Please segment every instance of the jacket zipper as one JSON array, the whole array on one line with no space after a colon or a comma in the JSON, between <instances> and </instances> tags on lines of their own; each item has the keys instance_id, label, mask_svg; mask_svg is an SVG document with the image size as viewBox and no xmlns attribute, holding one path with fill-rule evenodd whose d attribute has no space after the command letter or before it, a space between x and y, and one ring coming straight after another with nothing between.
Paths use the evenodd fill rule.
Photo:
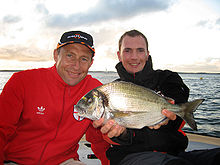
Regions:
<instances>
[{"instance_id":1,"label":"jacket zipper","mask_svg":"<svg viewBox=\"0 0 220 165\"><path fill-rule=\"evenodd\" d=\"M48 141L45 145L41 154L38 162L37 165L40 165L41 161L42 158L46 149L50 142L54 141L56 139L59 129L63 116L64 110L65 100L66 86L64 87L63 100L63 104L61 116L57 126L56 132L54 138Z\"/></svg>"}]
</instances>

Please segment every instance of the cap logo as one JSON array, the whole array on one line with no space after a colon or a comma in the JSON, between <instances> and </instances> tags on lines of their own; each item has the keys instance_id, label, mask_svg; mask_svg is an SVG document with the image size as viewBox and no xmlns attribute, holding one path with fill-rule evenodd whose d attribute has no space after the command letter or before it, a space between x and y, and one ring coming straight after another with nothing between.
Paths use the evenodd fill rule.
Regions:
<instances>
[{"instance_id":1,"label":"cap logo","mask_svg":"<svg viewBox=\"0 0 220 165\"><path fill-rule=\"evenodd\" d=\"M57 49L65 45L69 44L78 43L84 45L89 48L92 52L92 56L94 56L95 52L94 46L93 44L93 40L92 36L86 33L79 31L68 31L70 32L66 32L62 35L60 40L57 45Z\"/></svg>"},{"instance_id":2,"label":"cap logo","mask_svg":"<svg viewBox=\"0 0 220 165\"><path fill-rule=\"evenodd\" d=\"M88 40L86 37L82 36L79 34L75 34L67 37L68 38L74 38L81 39L79 38L83 39Z\"/></svg>"}]
</instances>

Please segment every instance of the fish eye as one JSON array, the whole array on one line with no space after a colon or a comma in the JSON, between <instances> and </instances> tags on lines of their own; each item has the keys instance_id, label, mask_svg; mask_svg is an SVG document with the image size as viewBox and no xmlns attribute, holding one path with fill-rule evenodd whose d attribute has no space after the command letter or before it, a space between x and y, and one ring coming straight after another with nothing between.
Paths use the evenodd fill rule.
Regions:
<instances>
[{"instance_id":1,"label":"fish eye","mask_svg":"<svg viewBox=\"0 0 220 165\"><path fill-rule=\"evenodd\" d=\"M88 101L88 103L92 103L92 98L89 98Z\"/></svg>"}]
</instances>

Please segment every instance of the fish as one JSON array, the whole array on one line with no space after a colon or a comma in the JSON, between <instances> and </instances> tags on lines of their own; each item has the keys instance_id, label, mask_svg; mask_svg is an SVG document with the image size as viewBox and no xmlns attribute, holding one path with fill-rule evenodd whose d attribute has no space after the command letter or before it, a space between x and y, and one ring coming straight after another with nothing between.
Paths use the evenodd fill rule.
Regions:
<instances>
[{"instance_id":1,"label":"fish","mask_svg":"<svg viewBox=\"0 0 220 165\"><path fill-rule=\"evenodd\" d=\"M152 90L142 86L140 86L130 82L120 81L115 81L108 83L104 84L90 91L79 100L75 106L77 111L77 115L92 120L99 120L100 118L104 118L104 123L110 119L114 119L118 124L127 128L135 128L139 129L148 126L153 126L158 124L162 122L168 118L161 113L164 108L174 113L182 118L193 130L197 130L197 125L194 118L194 113L198 107L205 99L196 99L192 101L180 104L174 104L170 103L172 99L161 95Z\"/></svg>"}]
</instances>

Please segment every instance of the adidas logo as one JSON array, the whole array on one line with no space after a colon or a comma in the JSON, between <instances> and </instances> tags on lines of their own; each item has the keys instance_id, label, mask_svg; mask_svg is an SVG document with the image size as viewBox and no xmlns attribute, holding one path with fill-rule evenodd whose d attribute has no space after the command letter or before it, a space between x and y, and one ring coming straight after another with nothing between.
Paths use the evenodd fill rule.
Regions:
<instances>
[{"instance_id":1,"label":"adidas logo","mask_svg":"<svg viewBox=\"0 0 220 165\"><path fill-rule=\"evenodd\" d=\"M42 106L41 107L37 107L37 111L36 114L44 115L45 108Z\"/></svg>"}]
</instances>

